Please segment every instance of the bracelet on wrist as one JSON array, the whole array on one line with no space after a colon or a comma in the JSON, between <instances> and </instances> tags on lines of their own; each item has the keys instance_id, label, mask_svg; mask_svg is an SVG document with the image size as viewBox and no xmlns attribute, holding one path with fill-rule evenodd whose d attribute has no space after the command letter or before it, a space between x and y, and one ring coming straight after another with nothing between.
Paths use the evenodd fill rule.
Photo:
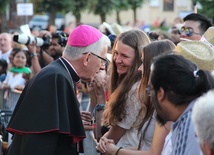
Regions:
<instances>
[{"instance_id":1,"label":"bracelet on wrist","mask_svg":"<svg viewBox=\"0 0 214 155\"><path fill-rule=\"evenodd\" d=\"M116 155L118 155L119 151L124 147L119 147L115 154Z\"/></svg>"},{"instance_id":2,"label":"bracelet on wrist","mask_svg":"<svg viewBox=\"0 0 214 155\"><path fill-rule=\"evenodd\" d=\"M31 58L38 55L36 54L38 53L32 53L30 56Z\"/></svg>"}]
</instances>

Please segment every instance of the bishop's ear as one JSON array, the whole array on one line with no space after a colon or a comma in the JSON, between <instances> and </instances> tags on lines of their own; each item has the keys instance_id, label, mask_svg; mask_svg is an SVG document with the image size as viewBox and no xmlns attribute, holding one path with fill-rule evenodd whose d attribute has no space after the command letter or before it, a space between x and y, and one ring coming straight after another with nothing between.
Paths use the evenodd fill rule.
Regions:
<instances>
[{"instance_id":1,"label":"bishop's ear","mask_svg":"<svg viewBox=\"0 0 214 155\"><path fill-rule=\"evenodd\" d=\"M86 66L87 66L90 60L91 54L89 53L85 53L87 54L84 54L83 60L83 64Z\"/></svg>"}]
</instances>

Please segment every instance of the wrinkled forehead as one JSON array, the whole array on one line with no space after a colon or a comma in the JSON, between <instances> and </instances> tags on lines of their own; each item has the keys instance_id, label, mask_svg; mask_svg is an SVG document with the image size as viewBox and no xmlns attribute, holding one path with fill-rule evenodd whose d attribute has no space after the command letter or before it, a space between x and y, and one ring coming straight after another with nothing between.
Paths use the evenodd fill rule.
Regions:
<instances>
[{"instance_id":1,"label":"wrinkled forehead","mask_svg":"<svg viewBox=\"0 0 214 155\"><path fill-rule=\"evenodd\" d=\"M8 41L12 41L12 36L9 34L4 33L0 35L0 39L3 39Z\"/></svg>"}]
</instances>

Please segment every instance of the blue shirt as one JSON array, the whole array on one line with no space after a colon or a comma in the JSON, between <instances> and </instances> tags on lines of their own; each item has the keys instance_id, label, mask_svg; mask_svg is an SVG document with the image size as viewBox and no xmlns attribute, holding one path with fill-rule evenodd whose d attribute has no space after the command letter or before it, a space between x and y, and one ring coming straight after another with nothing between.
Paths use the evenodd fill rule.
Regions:
<instances>
[{"instance_id":1,"label":"blue shirt","mask_svg":"<svg viewBox=\"0 0 214 155\"><path fill-rule=\"evenodd\" d=\"M172 126L172 134L171 138L172 148L172 155L200 155L201 153L200 147L196 137L195 134L194 127L193 123L191 119L192 109L194 105L195 101L195 100L191 102L186 109L178 119Z\"/></svg>"},{"instance_id":2,"label":"blue shirt","mask_svg":"<svg viewBox=\"0 0 214 155\"><path fill-rule=\"evenodd\" d=\"M6 78L6 74L4 73L0 75L0 82L3 82Z\"/></svg>"}]
</instances>

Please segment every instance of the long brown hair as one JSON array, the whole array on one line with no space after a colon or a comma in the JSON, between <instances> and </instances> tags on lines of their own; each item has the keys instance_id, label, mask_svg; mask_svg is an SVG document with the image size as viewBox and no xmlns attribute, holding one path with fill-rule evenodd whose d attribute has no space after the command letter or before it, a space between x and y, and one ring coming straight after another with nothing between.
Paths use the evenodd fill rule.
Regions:
<instances>
[{"instance_id":1,"label":"long brown hair","mask_svg":"<svg viewBox=\"0 0 214 155\"><path fill-rule=\"evenodd\" d=\"M150 43L150 41L148 37L143 31L139 30L130 30L120 34L116 40L112 51L114 58L115 52L115 48L118 41L120 41L124 44L129 46L135 50L135 57L133 62L134 62L133 66L129 69L126 75L123 75L119 76L117 72L117 68L115 63L113 60L110 73L110 87L109 89L110 93L110 97L103 114L103 124L108 125L114 125L118 122L122 120L126 115L125 104L126 104L127 96L128 93L131 89L133 85L141 79L141 74L138 70L139 66L142 64L141 57L142 50L139 49L143 48L141 47Z\"/></svg>"},{"instance_id":2,"label":"long brown hair","mask_svg":"<svg viewBox=\"0 0 214 155\"><path fill-rule=\"evenodd\" d=\"M150 98L146 93L146 87L148 83L150 74L150 67L153 58L159 55L167 53L175 49L175 44L171 41L166 39L166 40L153 41L153 42L143 47L145 48L141 49L143 50L144 58L143 62L144 70L143 68L144 72L140 83L140 86L138 90L138 96L141 103L143 103L143 108L142 106L141 112L144 116L144 117L138 129L139 133L146 122L149 121L143 133L142 139L144 139L145 133L149 125L152 118L154 112L154 108L152 103L150 102Z\"/></svg>"}]
</instances>

